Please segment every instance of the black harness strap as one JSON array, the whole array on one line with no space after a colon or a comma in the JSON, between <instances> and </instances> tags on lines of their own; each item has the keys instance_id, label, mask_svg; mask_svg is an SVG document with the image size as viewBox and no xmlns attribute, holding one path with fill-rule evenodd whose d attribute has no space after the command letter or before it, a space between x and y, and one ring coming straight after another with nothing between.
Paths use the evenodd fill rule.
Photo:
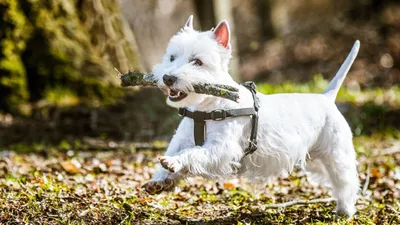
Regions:
<instances>
[{"instance_id":1,"label":"black harness strap","mask_svg":"<svg viewBox=\"0 0 400 225\"><path fill-rule=\"evenodd\" d=\"M252 108L246 108L223 110L215 110L209 113L200 111L196 111L192 112L185 108L179 108L179 115L182 116L192 118L194 121L194 140L196 146L200 146L204 144L205 130L205 121L208 120L220 121L230 117L247 116L252 116L252 128L249 141L249 146L245 150L245 156L254 152L257 148L257 140L258 120L259 100L256 94L256 85L252 82L246 82L244 85L252 94L254 105Z\"/></svg>"},{"instance_id":2,"label":"black harness strap","mask_svg":"<svg viewBox=\"0 0 400 225\"><path fill-rule=\"evenodd\" d=\"M246 82L244 86L249 90L252 94L254 105L255 114L253 115L252 116L252 128L250 137L249 141L249 145L247 149L245 151L245 155L243 156L246 156L253 153L257 150L257 141L258 121L258 117L259 119L258 113L260 105L258 97L256 95L256 84L255 86L254 82Z\"/></svg>"}]
</instances>

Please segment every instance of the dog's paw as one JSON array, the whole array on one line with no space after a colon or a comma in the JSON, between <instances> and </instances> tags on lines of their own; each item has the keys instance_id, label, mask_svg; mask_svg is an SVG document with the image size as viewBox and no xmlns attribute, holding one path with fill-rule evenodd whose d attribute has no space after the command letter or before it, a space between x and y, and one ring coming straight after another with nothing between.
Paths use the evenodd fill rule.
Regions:
<instances>
[{"instance_id":1,"label":"dog's paw","mask_svg":"<svg viewBox=\"0 0 400 225\"><path fill-rule=\"evenodd\" d=\"M173 157L167 156L163 156L159 158L160 162L162 166L162 167L168 170L173 173L178 172L184 167Z\"/></svg>"},{"instance_id":2,"label":"dog's paw","mask_svg":"<svg viewBox=\"0 0 400 225\"><path fill-rule=\"evenodd\" d=\"M338 209L337 207L336 212L336 214L335 219L338 220L342 219L346 220L350 220L352 218L356 211L355 208L347 209Z\"/></svg>"},{"instance_id":3,"label":"dog's paw","mask_svg":"<svg viewBox=\"0 0 400 225\"><path fill-rule=\"evenodd\" d=\"M175 185L174 186L174 181L170 179L166 179L163 181L151 181L146 183L141 187L144 188L146 192L152 195L161 193L163 191L171 191L174 189Z\"/></svg>"}]
</instances>

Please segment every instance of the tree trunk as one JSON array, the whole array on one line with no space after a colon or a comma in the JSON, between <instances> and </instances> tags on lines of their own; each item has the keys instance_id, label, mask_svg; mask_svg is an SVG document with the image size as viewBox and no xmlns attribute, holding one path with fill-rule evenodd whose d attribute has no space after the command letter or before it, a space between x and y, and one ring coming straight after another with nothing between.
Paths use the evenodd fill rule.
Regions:
<instances>
[{"instance_id":1,"label":"tree trunk","mask_svg":"<svg viewBox=\"0 0 400 225\"><path fill-rule=\"evenodd\" d=\"M240 82L240 77L238 73L239 69L239 60L236 49L237 47L236 37L235 32L235 26L233 17L232 12L232 6L231 1L221 0L215 0L213 1L214 5L214 9L215 17L218 22L218 23L223 20L227 20L229 24L231 33L231 37L230 40L233 51L232 52L232 58L230 64L230 74L235 81Z\"/></svg>"},{"instance_id":2,"label":"tree trunk","mask_svg":"<svg viewBox=\"0 0 400 225\"><path fill-rule=\"evenodd\" d=\"M54 91L59 91L72 94L91 101L95 99L108 101L121 94L121 90L117 88L118 80L114 75L113 66L123 69L134 68L142 68L139 62L139 57L133 33L121 17L118 3L112 0L85 1L81 0L59 0L55 1L41 0L0 0L0 13L5 17L0 23L0 36L1 40L0 51L0 70L1 74L0 91L2 95L0 105L5 111L18 112L27 101L34 102L44 98Z\"/></svg>"},{"instance_id":3,"label":"tree trunk","mask_svg":"<svg viewBox=\"0 0 400 225\"><path fill-rule=\"evenodd\" d=\"M25 49L27 40L32 32L32 28L20 7L18 1L10 1L0 0L0 15L2 15L2 19L0 23L0 97L0 110L10 111L15 110L18 103L28 100L28 95L26 77L26 71L20 55Z\"/></svg>"},{"instance_id":4,"label":"tree trunk","mask_svg":"<svg viewBox=\"0 0 400 225\"><path fill-rule=\"evenodd\" d=\"M177 0L173 1L167 0L159 1L161 0L119 0L121 5L121 9L130 26L137 36L137 40L144 64L145 70L140 70L143 72L145 71L149 73L154 65L161 62L162 56L164 55L169 39L179 31L184 25L189 16L194 13L194 5L192 1L184 0ZM195 16L194 27L197 28L199 24L199 21ZM131 70L139 68L132 67Z\"/></svg>"}]
</instances>

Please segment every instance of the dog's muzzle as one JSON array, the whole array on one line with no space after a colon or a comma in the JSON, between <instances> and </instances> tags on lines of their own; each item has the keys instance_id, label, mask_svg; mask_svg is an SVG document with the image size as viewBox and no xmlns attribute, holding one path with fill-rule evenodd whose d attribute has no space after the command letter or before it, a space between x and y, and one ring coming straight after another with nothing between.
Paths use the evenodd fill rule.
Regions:
<instances>
[{"instance_id":1,"label":"dog's muzzle","mask_svg":"<svg viewBox=\"0 0 400 225\"><path fill-rule=\"evenodd\" d=\"M171 86L176 82L177 78L176 76L166 75L165 76L164 74L163 79L164 84L168 86L169 87Z\"/></svg>"},{"instance_id":2,"label":"dog's muzzle","mask_svg":"<svg viewBox=\"0 0 400 225\"><path fill-rule=\"evenodd\" d=\"M179 101L187 97L187 93L171 88L171 86L173 86L177 80L178 79L176 76L168 75L164 75L163 77L163 81L165 85L169 88L168 90L168 94L170 101L175 102Z\"/></svg>"}]
</instances>

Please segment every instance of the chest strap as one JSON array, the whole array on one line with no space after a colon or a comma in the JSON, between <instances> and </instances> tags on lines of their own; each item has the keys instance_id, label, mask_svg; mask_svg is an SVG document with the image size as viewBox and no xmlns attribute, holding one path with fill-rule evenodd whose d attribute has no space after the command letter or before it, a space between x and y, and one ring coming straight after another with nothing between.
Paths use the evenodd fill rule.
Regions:
<instances>
[{"instance_id":1,"label":"chest strap","mask_svg":"<svg viewBox=\"0 0 400 225\"><path fill-rule=\"evenodd\" d=\"M258 122L258 118L259 100L256 95L255 84L252 82L246 82L244 85L252 94L254 106L250 108L231 109L225 110L215 110L208 113L207 112L197 111L192 112L185 108L179 108L179 115L193 119L194 123L194 140L196 146L200 146L204 144L204 139L206 130L205 121L208 120L220 121L230 117L247 116L252 116L252 128L249 141L249 146L245 150L245 156L254 152L257 148L257 138Z\"/></svg>"}]
</instances>

